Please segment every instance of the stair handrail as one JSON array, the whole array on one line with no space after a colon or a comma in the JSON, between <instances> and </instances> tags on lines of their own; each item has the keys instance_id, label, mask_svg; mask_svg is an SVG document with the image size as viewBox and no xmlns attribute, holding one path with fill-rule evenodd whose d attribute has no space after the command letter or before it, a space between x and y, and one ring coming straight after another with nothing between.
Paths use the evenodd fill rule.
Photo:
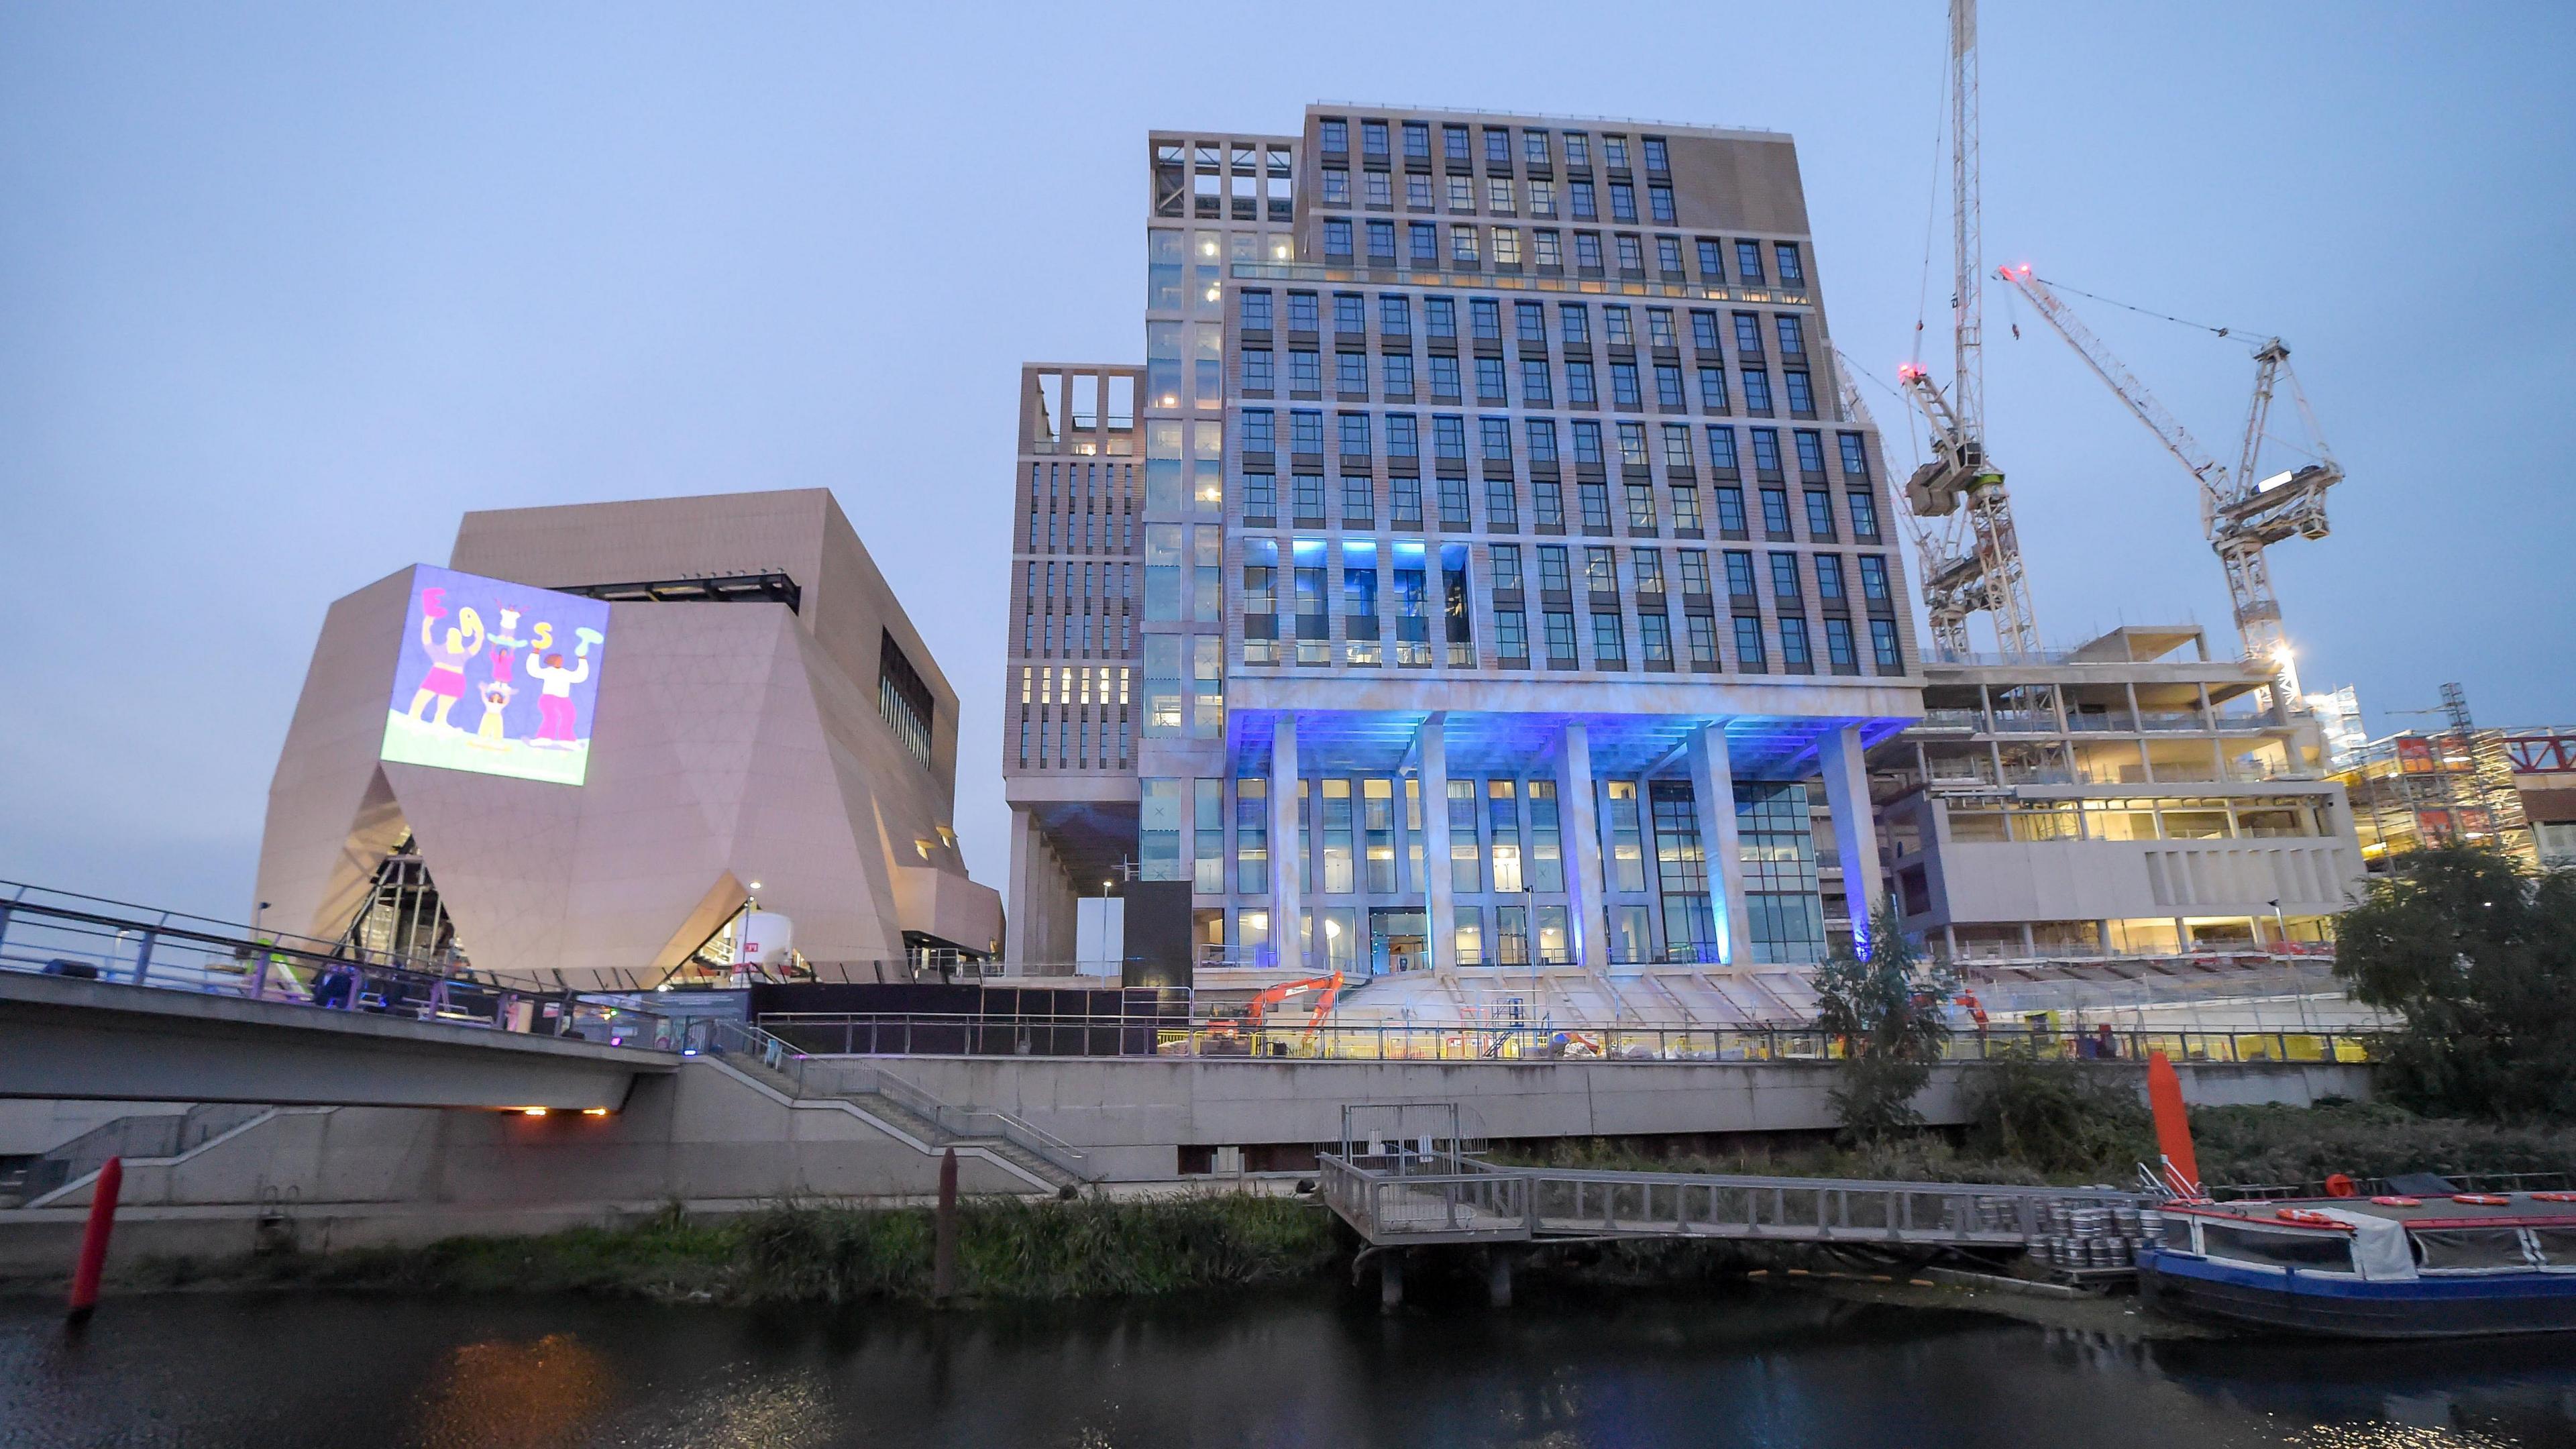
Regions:
<instances>
[{"instance_id":1,"label":"stair handrail","mask_svg":"<svg viewBox=\"0 0 2576 1449\"><path fill-rule=\"evenodd\" d=\"M997 1137L1036 1156L1078 1180L1089 1180L1084 1153L1060 1137L1001 1109L950 1104L924 1088L874 1065L845 1068L841 1079L847 1090L865 1090L882 1096L929 1123L947 1138ZM994 1131L977 1131L972 1124L979 1118L995 1123ZM866 1089L845 1086L858 1079L869 1083Z\"/></svg>"}]
</instances>

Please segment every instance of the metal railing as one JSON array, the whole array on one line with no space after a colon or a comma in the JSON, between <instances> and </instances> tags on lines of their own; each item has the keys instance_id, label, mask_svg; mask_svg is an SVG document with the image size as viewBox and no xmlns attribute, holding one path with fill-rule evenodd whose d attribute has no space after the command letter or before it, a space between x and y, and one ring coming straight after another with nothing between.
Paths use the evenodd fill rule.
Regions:
<instances>
[{"instance_id":1,"label":"metal railing","mask_svg":"<svg viewBox=\"0 0 2576 1449\"><path fill-rule=\"evenodd\" d=\"M2435 1174L2461 1192L2482 1193L2561 1191L2571 1186L2571 1175L2564 1172L2453 1172ZM2300 1199L2331 1197L2327 1183L2321 1180L2283 1184L2239 1184L2208 1187L2208 1195L2215 1201ZM2399 1192L2397 1186L2386 1178L2353 1178L2353 1195L2365 1197Z\"/></svg>"},{"instance_id":2,"label":"metal railing","mask_svg":"<svg viewBox=\"0 0 2576 1449\"><path fill-rule=\"evenodd\" d=\"M693 1025L690 1053L755 1063L787 1085L793 1098L879 1096L930 1129L931 1147L955 1142L1001 1140L1047 1163L1076 1181L1088 1180L1083 1152L1058 1136L1001 1109L948 1103L920 1086L876 1067L822 1060L757 1024L710 1018Z\"/></svg>"},{"instance_id":3,"label":"metal railing","mask_svg":"<svg viewBox=\"0 0 2576 1449\"><path fill-rule=\"evenodd\" d=\"M116 901L0 881L0 970L84 980L133 988L193 993L561 1037L665 1051L680 1049L680 1030L669 1018L622 1003L597 1001L529 977L380 952Z\"/></svg>"},{"instance_id":4,"label":"metal railing","mask_svg":"<svg viewBox=\"0 0 2576 1449\"><path fill-rule=\"evenodd\" d=\"M765 1014L762 1034L816 1056L1061 1057L1170 1057L1296 1061L1452 1061L1690 1063L1828 1062L1844 1055L1838 1038L1802 1025L1689 1026L1558 1025L1540 1017L1524 1022L1293 1023L1255 1028L1228 1021L1140 1022L1131 1018L1032 1016L1019 1020L909 1013L807 1014ZM1941 1050L1944 1061L1977 1062L2011 1054L2134 1062L2159 1049L2177 1061L2220 1064L2369 1062L2371 1033L2288 1030L2111 1030L1956 1031Z\"/></svg>"},{"instance_id":5,"label":"metal railing","mask_svg":"<svg viewBox=\"0 0 2576 1449\"><path fill-rule=\"evenodd\" d=\"M21 1201L32 1200L100 1169L111 1157L135 1160L175 1157L207 1141L277 1109L267 1104L216 1103L195 1105L184 1112L130 1115L114 1119L53 1148L29 1162L9 1195Z\"/></svg>"},{"instance_id":6,"label":"metal railing","mask_svg":"<svg viewBox=\"0 0 2576 1449\"><path fill-rule=\"evenodd\" d=\"M2046 1237L2079 1209L2152 1209L2157 1199L2124 1190L1504 1167L1448 1153L1429 1158L1320 1156L1319 1192L1324 1201L1373 1244L1590 1238L1696 1237L1733 1240L2020 1247Z\"/></svg>"}]
</instances>

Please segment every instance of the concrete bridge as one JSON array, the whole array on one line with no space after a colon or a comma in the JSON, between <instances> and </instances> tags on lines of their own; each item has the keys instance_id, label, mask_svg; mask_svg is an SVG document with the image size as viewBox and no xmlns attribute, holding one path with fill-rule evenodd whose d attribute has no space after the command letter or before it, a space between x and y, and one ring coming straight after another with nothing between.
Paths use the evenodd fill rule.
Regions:
<instances>
[{"instance_id":1,"label":"concrete bridge","mask_svg":"<svg viewBox=\"0 0 2576 1449\"><path fill-rule=\"evenodd\" d=\"M0 971L0 1097L290 1105L470 1108L618 1109L640 1078L668 1076L681 1060L677 1053L466 1024L16 971Z\"/></svg>"}]
</instances>

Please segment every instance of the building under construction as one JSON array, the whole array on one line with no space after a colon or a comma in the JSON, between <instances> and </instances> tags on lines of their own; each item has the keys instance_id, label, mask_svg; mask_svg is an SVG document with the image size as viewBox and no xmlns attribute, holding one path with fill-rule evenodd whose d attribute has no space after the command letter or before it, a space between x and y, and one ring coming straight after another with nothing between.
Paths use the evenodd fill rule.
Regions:
<instances>
[{"instance_id":1,"label":"building under construction","mask_svg":"<svg viewBox=\"0 0 2576 1449\"><path fill-rule=\"evenodd\" d=\"M2331 778L2347 792L2363 858L2372 873L2388 872L2397 856L2451 841L2500 848L2528 866L2549 869L2576 867L2576 727L2477 728L2459 705L2451 728L2435 732L2403 732L2368 741L2337 759Z\"/></svg>"}]
</instances>

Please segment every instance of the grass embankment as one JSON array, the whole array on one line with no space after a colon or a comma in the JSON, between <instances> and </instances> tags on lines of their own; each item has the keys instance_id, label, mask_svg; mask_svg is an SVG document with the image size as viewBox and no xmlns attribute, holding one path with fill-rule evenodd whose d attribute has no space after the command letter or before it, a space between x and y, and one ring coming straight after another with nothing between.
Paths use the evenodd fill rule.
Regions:
<instances>
[{"instance_id":1,"label":"grass embankment","mask_svg":"<svg viewBox=\"0 0 2576 1449\"><path fill-rule=\"evenodd\" d=\"M877 1209L823 1205L783 1205L731 1219L697 1221L675 1210L630 1228L582 1228L542 1236L451 1239L419 1248L362 1248L326 1254L284 1254L219 1261L148 1259L121 1276L132 1288L305 1288L463 1294L573 1292L675 1301L841 1303L865 1300L930 1301L934 1224L927 1208ZM1040 1204L1007 1199L967 1200L959 1208L957 1286L961 1297L980 1300L1050 1300L1148 1294L1314 1278L1348 1256L1333 1218L1308 1202L1243 1194L1152 1201L1083 1200Z\"/></svg>"}]
</instances>

